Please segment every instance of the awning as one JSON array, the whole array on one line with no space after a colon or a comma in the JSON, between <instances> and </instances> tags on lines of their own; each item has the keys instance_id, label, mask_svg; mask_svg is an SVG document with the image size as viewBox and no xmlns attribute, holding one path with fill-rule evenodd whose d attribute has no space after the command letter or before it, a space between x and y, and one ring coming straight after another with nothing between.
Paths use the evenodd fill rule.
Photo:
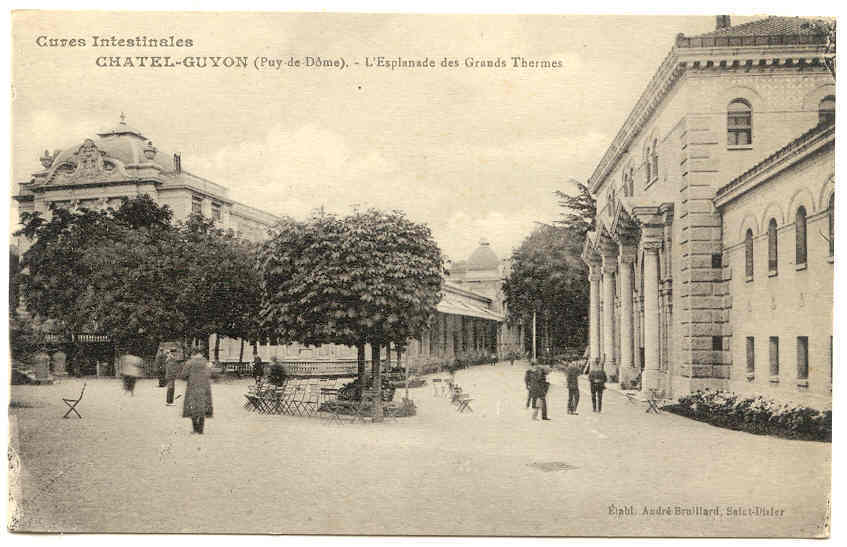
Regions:
<instances>
[{"instance_id":1,"label":"awning","mask_svg":"<svg viewBox=\"0 0 847 547\"><path fill-rule=\"evenodd\" d=\"M437 311L442 313L466 316L501 322L505 320L504 317L480 305L475 304L445 295L437 306Z\"/></svg>"}]
</instances>

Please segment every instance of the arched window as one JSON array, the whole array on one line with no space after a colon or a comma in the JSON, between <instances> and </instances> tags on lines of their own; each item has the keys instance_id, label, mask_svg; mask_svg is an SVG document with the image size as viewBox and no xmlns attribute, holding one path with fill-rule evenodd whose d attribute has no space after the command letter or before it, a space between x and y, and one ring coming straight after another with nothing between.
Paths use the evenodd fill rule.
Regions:
<instances>
[{"instance_id":1,"label":"arched window","mask_svg":"<svg viewBox=\"0 0 847 547\"><path fill-rule=\"evenodd\" d=\"M796 245L795 264L799 266L805 264L807 261L807 235L806 212L805 208L802 206L797 209L795 220L795 229Z\"/></svg>"},{"instance_id":2,"label":"arched window","mask_svg":"<svg viewBox=\"0 0 847 547\"><path fill-rule=\"evenodd\" d=\"M727 137L729 146L742 146L752 144L752 109L749 103L742 99L735 99L729 104L727 114Z\"/></svg>"},{"instance_id":3,"label":"arched window","mask_svg":"<svg viewBox=\"0 0 847 547\"><path fill-rule=\"evenodd\" d=\"M826 96L819 104L819 124L835 124L835 96Z\"/></svg>"},{"instance_id":4,"label":"arched window","mask_svg":"<svg viewBox=\"0 0 847 547\"><path fill-rule=\"evenodd\" d=\"M769 274L776 274L778 271L778 251L777 228L777 224L776 220L772 218L769 222L768 229L768 264Z\"/></svg>"},{"instance_id":5,"label":"arched window","mask_svg":"<svg viewBox=\"0 0 847 547\"><path fill-rule=\"evenodd\" d=\"M653 179L658 178L659 174L658 163L658 154L657 147L658 143L655 137L653 141L652 151L652 155L651 159L652 163L652 175Z\"/></svg>"},{"instance_id":6,"label":"arched window","mask_svg":"<svg viewBox=\"0 0 847 547\"><path fill-rule=\"evenodd\" d=\"M753 234L751 229L748 229L745 236L745 274L748 280L752 279L754 271L753 252Z\"/></svg>"},{"instance_id":7,"label":"arched window","mask_svg":"<svg viewBox=\"0 0 847 547\"><path fill-rule=\"evenodd\" d=\"M828 214L829 236L829 255L830 257L834 256L834 228L835 220L834 210L835 204L834 197L834 193L829 197Z\"/></svg>"}]
</instances>

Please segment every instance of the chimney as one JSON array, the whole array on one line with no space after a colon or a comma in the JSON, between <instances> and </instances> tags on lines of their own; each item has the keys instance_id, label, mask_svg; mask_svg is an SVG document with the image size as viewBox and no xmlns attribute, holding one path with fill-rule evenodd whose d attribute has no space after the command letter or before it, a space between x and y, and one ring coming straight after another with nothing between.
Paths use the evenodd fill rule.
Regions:
<instances>
[{"instance_id":1,"label":"chimney","mask_svg":"<svg viewBox=\"0 0 847 547\"><path fill-rule=\"evenodd\" d=\"M173 159L174 167L176 173L180 173L182 172L181 165L181 158L180 154L174 153Z\"/></svg>"},{"instance_id":2,"label":"chimney","mask_svg":"<svg viewBox=\"0 0 847 547\"><path fill-rule=\"evenodd\" d=\"M730 19L730 15L716 15L716 30L720 30L725 28L729 28L731 25Z\"/></svg>"}]
</instances>

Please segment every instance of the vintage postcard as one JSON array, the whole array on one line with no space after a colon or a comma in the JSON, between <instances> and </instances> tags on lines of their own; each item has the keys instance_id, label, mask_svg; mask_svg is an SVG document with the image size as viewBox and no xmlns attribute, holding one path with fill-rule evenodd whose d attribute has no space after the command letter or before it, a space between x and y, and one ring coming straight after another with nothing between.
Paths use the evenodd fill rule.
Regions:
<instances>
[{"instance_id":1,"label":"vintage postcard","mask_svg":"<svg viewBox=\"0 0 847 547\"><path fill-rule=\"evenodd\" d=\"M8 458L9 532L453 536L767 537L819 538L830 536L834 339L836 17L818 16L475 15L242 12L20 11L12 13Z\"/></svg>"}]
</instances>

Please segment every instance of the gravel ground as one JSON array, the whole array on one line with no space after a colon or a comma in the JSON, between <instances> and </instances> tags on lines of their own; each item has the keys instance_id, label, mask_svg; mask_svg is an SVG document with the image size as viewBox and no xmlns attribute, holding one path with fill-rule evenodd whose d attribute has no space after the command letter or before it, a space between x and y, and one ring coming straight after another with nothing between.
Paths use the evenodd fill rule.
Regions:
<instances>
[{"instance_id":1,"label":"gravel ground","mask_svg":"<svg viewBox=\"0 0 847 547\"><path fill-rule=\"evenodd\" d=\"M381 424L325 425L316 419L255 415L240 407L249 380L231 380L212 385L216 416L207 422L205 435L191 435L190 420L181 418L181 405L165 407L163 390L152 380L139 380L134 397L125 396L117 379L91 379L79 408L84 419L61 419L66 407L60 398L78 395L82 381L70 378L52 386L11 386L10 441L20 459L19 473L9 478L18 502L11 528L22 531L95 532L478 535L679 536L825 536L830 485L831 448L829 444L778 439L725 430L670 414L649 415L616 393L607 392L603 415L591 413L589 391L583 385L579 416L566 416L564 377L553 373L549 400L552 422L532 421L525 407L524 363L477 367L457 373L457 381L474 397L472 414L457 414L447 400L433 397L430 384L410 391L419 415ZM731 515L728 507L758 507L782 509L782 516ZM670 510L671 514L644 514L645 509ZM696 514L718 506L719 514ZM695 514L673 514L687 508Z\"/></svg>"}]
</instances>

